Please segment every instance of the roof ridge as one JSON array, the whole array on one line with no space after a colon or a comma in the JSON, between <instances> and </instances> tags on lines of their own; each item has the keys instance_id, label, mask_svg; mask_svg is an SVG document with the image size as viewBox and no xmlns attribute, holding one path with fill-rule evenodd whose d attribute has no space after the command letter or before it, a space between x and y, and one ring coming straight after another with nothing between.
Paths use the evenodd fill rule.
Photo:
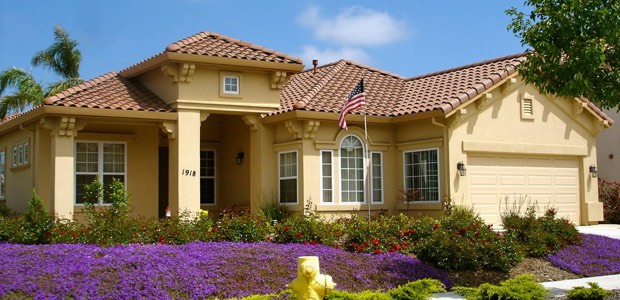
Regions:
<instances>
[{"instance_id":1,"label":"roof ridge","mask_svg":"<svg viewBox=\"0 0 620 300\"><path fill-rule=\"evenodd\" d=\"M206 39L210 36L214 36L215 38L227 41L242 46L250 48L270 54L282 57L298 63L303 64L303 60L285 53L249 42L214 32L203 31L198 33L180 40L176 42L170 44L165 48L165 52L176 52L183 46Z\"/></svg>"},{"instance_id":2,"label":"roof ridge","mask_svg":"<svg viewBox=\"0 0 620 300\"><path fill-rule=\"evenodd\" d=\"M408 78L405 80L410 81L425 78L453 72L470 68L480 66L497 62L521 57L525 58L527 52L522 52L515 54L509 55L502 57L486 60L474 63L451 68L439 71L429 73Z\"/></svg>"},{"instance_id":3,"label":"roof ridge","mask_svg":"<svg viewBox=\"0 0 620 300\"><path fill-rule=\"evenodd\" d=\"M113 71L94 78L90 80L84 82L80 84L69 88L55 94L47 97L43 100L43 104L47 105L51 105L55 102L84 90L93 86L98 85L110 79L115 77L120 76L119 73Z\"/></svg>"},{"instance_id":4,"label":"roof ridge","mask_svg":"<svg viewBox=\"0 0 620 300\"><path fill-rule=\"evenodd\" d=\"M342 69L347 62L344 60L340 60L331 64L335 66L330 70L321 78L317 82L304 96L293 105L293 108L296 110L303 109L312 98L318 94L320 90L322 90L325 85ZM322 68L326 66L322 66Z\"/></svg>"}]
</instances>

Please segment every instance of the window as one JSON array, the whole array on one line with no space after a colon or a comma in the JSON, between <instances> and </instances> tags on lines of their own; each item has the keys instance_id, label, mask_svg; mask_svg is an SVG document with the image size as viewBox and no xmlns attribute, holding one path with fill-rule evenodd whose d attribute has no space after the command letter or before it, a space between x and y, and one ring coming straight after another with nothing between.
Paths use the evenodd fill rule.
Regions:
<instances>
[{"instance_id":1,"label":"window","mask_svg":"<svg viewBox=\"0 0 620 300\"><path fill-rule=\"evenodd\" d=\"M110 184L115 179L125 184L126 170L126 146L124 143L102 142L76 142L75 178L76 186L75 190L76 194L76 203L80 204L85 202L85 192L84 187L88 184L92 183L97 177L104 188ZM105 198L99 199L98 204L110 203Z\"/></svg>"},{"instance_id":2,"label":"window","mask_svg":"<svg viewBox=\"0 0 620 300\"><path fill-rule=\"evenodd\" d=\"M215 151L211 150L201 150L200 153L200 204L215 204L215 189L216 185L215 166Z\"/></svg>"},{"instance_id":3,"label":"window","mask_svg":"<svg viewBox=\"0 0 620 300\"><path fill-rule=\"evenodd\" d=\"M326 203L333 203L333 165L332 160L333 155L332 151L325 150L321 152L321 202Z\"/></svg>"},{"instance_id":4,"label":"window","mask_svg":"<svg viewBox=\"0 0 620 300\"><path fill-rule=\"evenodd\" d=\"M223 89L224 93L229 94L239 94L239 77L237 76L224 76L223 79Z\"/></svg>"},{"instance_id":5,"label":"window","mask_svg":"<svg viewBox=\"0 0 620 300\"><path fill-rule=\"evenodd\" d=\"M354 136L347 136L342 141L340 147L340 167L341 171L340 175L341 185L341 203L364 203L364 151L362 143L360 139Z\"/></svg>"},{"instance_id":6,"label":"window","mask_svg":"<svg viewBox=\"0 0 620 300\"><path fill-rule=\"evenodd\" d=\"M297 203L297 151L292 151L290 152L283 152L279 153L279 199L280 203Z\"/></svg>"},{"instance_id":7,"label":"window","mask_svg":"<svg viewBox=\"0 0 620 300\"><path fill-rule=\"evenodd\" d=\"M406 195L406 201L439 201L439 176L438 149L425 150L404 152L404 188Z\"/></svg>"},{"instance_id":8,"label":"window","mask_svg":"<svg viewBox=\"0 0 620 300\"><path fill-rule=\"evenodd\" d=\"M371 187L372 203L383 203L383 185L382 174L383 176L382 169L382 152L371 152L370 157L371 155L371 166L370 170L371 174Z\"/></svg>"},{"instance_id":9,"label":"window","mask_svg":"<svg viewBox=\"0 0 620 300\"><path fill-rule=\"evenodd\" d=\"M5 151L1 151L0 154L0 199L5 199L5 189L6 185L5 180L5 171L6 163L5 159L6 157Z\"/></svg>"},{"instance_id":10,"label":"window","mask_svg":"<svg viewBox=\"0 0 620 300\"><path fill-rule=\"evenodd\" d=\"M26 165L30 164L29 163L29 142L25 142L18 145L13 146L12 149L12 155L13 153L12 162L12 167L18 167Z\"/></svg>"}]
</instances>

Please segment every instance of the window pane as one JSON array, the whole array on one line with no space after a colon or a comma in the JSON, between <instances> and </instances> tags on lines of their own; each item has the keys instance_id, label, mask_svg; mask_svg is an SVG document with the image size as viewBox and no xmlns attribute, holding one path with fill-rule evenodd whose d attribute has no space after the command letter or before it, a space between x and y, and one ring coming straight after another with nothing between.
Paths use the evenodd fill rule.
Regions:
<instances>
[{"instance_id":1,"label":"window pane","mask_svg":"<svg viewBox=\"0 0 620 300\"><path fill-rule=\"evenodd\" d=\"M281 180L280 181L280 202L283 203L296 203L297 201L297 179L283 179Z\"/></svg>"},{"instance_id":2,"label":"window pane","mask_svg":"<svg viewBox=\"0 0 620 300\"><path fill-rule=\"evenodd\" d=\"M333 190L332 183L333 179L332 170L332 151L321 151L321 159L322 165L321 169L322 183L322 202L329 203L333 202Z\"/></svg>"},{"instance_id":3,"label":"window pane","mask_svg":"<svg viewBox=\"0 0 620 300\"><path fill-rule=\"evenodd\" d=\"M439 201L439 183L438 150L424 150L405 153L405 189L410 198L411 201Z\"/></svg>"},{"instance_id":4,"label":"window pane","mask_svg":"<svg viewBox=\"0 0 620 300\"><path fill-rule=\"evenodd\" d=\"M341 179L342 197L341 202L364 202L364 156L363 145L360 139L354 136L347 136L342 141L340 146L341 164Z\"/></svg>"},{"instance_id":5,"label":"window pane","mask_svg":"<svg viewBox=\"0 0 620 300\"><path fill-rule=\"evenodd\" d=\"M97 175L76 175L76 203L84 203L85 201L84 197L85 193L84 186L91 183L95 180L96 176Z\"/></svg>"},{"instance_id":6,"label":"window pane","mask_svg":"<svg viewBox=\"0 0 620 300\"><path fill-rule=\"evenodd\" d=\"M200 204L215 204L215 189L216 185L215 170L215 151L211 150L201 150L200 153Z\"/></svg>"}]
</instances>

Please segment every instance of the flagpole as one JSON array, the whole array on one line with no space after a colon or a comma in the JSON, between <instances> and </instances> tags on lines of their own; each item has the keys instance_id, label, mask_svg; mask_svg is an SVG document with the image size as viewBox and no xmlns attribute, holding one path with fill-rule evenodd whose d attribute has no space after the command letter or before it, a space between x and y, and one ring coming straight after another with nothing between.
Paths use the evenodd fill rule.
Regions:
<instances>
[{"instance_id":1,"label":"flagpole","mask_svg":"<svg viewBox=\"0 0 620 300\"><path fill-rule=\"evenodd\" d=\"M366 168L365 189L364 187L368 208L368 220L370 225L371 215L371 202L372 196L371 198L370 183L370 159L371 161L370 155L368 139L367 120L366 105L364 105L364 131L365 135L366 161ZM362 82L364 78L362 75Z\"/></svg>"}]
</instances>

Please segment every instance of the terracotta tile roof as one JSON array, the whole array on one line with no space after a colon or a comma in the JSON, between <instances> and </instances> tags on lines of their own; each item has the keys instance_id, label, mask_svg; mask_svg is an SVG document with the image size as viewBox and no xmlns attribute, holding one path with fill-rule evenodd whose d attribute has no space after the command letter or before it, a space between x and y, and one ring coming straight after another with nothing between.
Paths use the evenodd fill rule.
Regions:
<instances>
[{"instance_id":1,"label":"terracotta tile roof","mask_svg":"<svg viewBox=\"0 0 620 300\"><path fill-rule=\"evenodd\" d=\"M199 55L260 61L303 65L302 59L274 50L217 33L211 32L201 32L173 43L167 46L164 51L157 54L127 68L121 71L121 73L162 55L167 52L172 52Z\"/></svg>"},{"instance_id":2,"label":"terracotta tile roof","mask_svg":"<svg viewBox=\"0 0 620 300\"><path fill-rule=\"evenodd\" d=\"M8 123L27 113L29 111L24 111L26 112L19 112L3 117L5 118L0 119L0 125L3 125Z\"/></svg>"},{"instance_id":3,"label":"terracotta tile roof","mask_svg":"<svg viewBox=\"0 0 620 300\"><path fill-rule=\"evenodd\" d=\"M68 89L45 99L43 104L47 105L90 108L111 109L141 111L145 111L168 112L172 110L165 102L137 81L124 78L115 72L111 72Z\"/></svg>"},{"instance_id":4,"label":"terracotta tile roof","mask_svg":"<svg viewBox=\"0 0 620 300\"><path fill-rule=\"evenodd\" d=\"M201 32L194 35L171 44L166 47L166 52L174 52L201 55L242 59L263 61L283 63L303 64L301 59L270 49L240 40L216 33L210 32Z\"/></svg>"},{"instance_id":5,"label":"terracotta tile roof","mask_svg":"<svg viewBox=\"0 0 620 300\"><path fill-rule=\"evenodd\" d=\"M524 53L505 57L411 78L408 79L366 66L343 60L317 68L316 73L310 70L294 75L284 88L281 94L281 108L271 114L277 114L297 109L311 111L317 111L339 113L346 98L360 79L364 76L367 103L366 110L368 115L383 116L397 116L435 110L442 110L445 114L459 105L481 93L516 71L515 67L525 58ZM362 113L361 109L355 113Z\"/></svg>"}]
</instances>

